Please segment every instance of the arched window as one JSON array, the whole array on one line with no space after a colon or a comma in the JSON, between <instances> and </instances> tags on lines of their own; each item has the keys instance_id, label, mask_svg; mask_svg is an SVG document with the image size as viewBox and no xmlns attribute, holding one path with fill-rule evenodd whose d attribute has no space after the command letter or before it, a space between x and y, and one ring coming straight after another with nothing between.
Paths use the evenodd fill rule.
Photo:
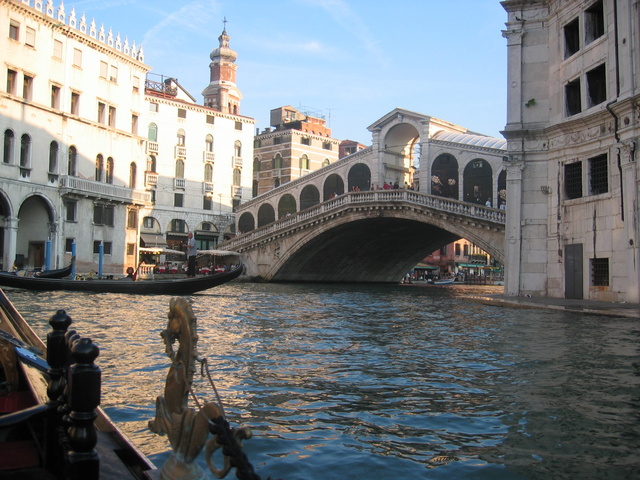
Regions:
<instances>
[{"instance_id":1,"label":"arched window","mask_svg":"<svg viewBox=\"0 0 640 480\"><path fill-rule=\"evenodd\" d=\"M55 140L50 143L49 154L49 168L48 173L57 173L59 145Z\"/></svg>"},{"instance_id":2,"label":"arched window","mask_svg":"<svg viewBox=\"0 0 640 480\"><path fill-rule=\"evenodd\" d=\"M157 165L156 161L156 157L152 155L151 155L147 157L147 171L150 172L156 173L156 165Z\"/></svg>"},{"instance_id":3,"label":"arched window","mask_svg":"<svg viewBox=\"0 0 640 480\"><path fill-rule=\"evenodd\" d=\"M157 142L158 134L158 128L156 124L155 123L151 123L148 127L148 140L153 142Z\"/></svg>"},{"instance_id":4,"label":"arched window","mask_svg":"<svg viewBox=\"0 0 640 480\"><path fill-rule=\"evenodd\" d=\"M184 161L180 159L179 158L176 162L175 177L180 179L184 178Z\"/></svg>"},{"instance_id":5,"label":"arched window","mask_svg":"<svg viewBox=\"0 0 640 480\"><path fill-rule=\"evenodd\" d=\"M233 185L236 186L240 186L241 184L241 170L238 168L234 168L233 173Z\"/></svg>"},{"instance_id":6,"label":"arched window","mask_svg":"<svg viewBox=\"0 0 640 480\"><path fill-rule=\"evenodd\" d=\"M242 157L242 146L240 141L236 140L234 146L234 155L237 157Z\"/></svg>"},{"instance_id":7,"label":"arched window","mask_svg":"<svg viewBox=\"0 0 640 480\"><path fill-rule=\"evenodd\" d=\"M309 159L307 155L305 153L300 159L300 169L307 170L309 169Z\"/></svg>"},{"instance_id":8,"label":"arched window","mask_svg":"<svg viewBox=\"0 0 640 480\"><path fill-rule=\"evenodd\" d=\"M113 158L112 157L108 157L106 165L106 175L105 182L109 184L113 184L114 162Z\"/></svg>"},{"instance_id":9,"label":"arched window","mask_svg":"<svg viewBox=\"0 0 640 480\"><path fill-rule=\"evenodd\" d=\"M77 150L75 146L70 146L68 152L68 168L67 172L69 176L77 176Z\"/></svg>"},{"instance_id":10,"label":"arched window","mask_svg":"<svg viewBox=\"0 0 640 480\"><path fill-rule=\"evenodd\" d=\"M260 172L260 160L256 157L253 162L253 173L255 174Z\"/></svg>"},{"instance_id":11,"label":"arched window","mask_svg":"<svg viewBox=\"0 0 640 480\"><path fill-rule=\"evenodd\" d=\"M95 167L95 181L97 182L101 182L103 178L104 164L103 156L99 153L96 158Z\"/></svg>"},{"instance_id":12,"label":"arched window","mask_svg":"<svg viewBox=\"0 0 640 480\"><path fill-rule=\"evenodd\" d=\"M130 163L129 180L129 188L134 189L136 188L137 168L137 166L135 162Z\"/></svg>"},{"instance_id":13,"label":"arched window","mask_svg":"<svg viewBox=\"0 0 640 480\"><path fill-rule=\"evenodd\" d=\"M204 181L207 182L213 182L213 167L210 163L206 163L204 167Z\"/></svg>"},{"instance_id":14,"label":"arched window","mask_svg":"<svg viewBox=\"0 0 640 480\"><path fill-rule=\"evenodd\" d=\"M322 163L323 168L324 167L329 165L330 164L330 160L327 158L325 158Z\"/></svg>"},{"instance_id":15,"label":"arched window","mask_svg":"<svg viewBox=\"0 0 640 480\"><path fill-rule=\"evenodd\" d=\"M274 157L273 162L273 169L278 169L282 168L282 158L280 154L279 153Z\"/></svg>"},{"instance_id":16,"label":"arched window","mask_svg":"<svg viewBox=\"0 0 640 480\"><path fill-rule=\"evenodd\" d=\"M205 151L208 152L213 152L213 136L209 134L209 135L206 136L205 143Z\"/></svg>"},{"instance_id":17,"label":"arched window","mask_svg":"<svg viewBox=\"0 0 640 480\"><path fill-rule=\"evenodd\" d=\"M186 135L183 129L179 129L177 133L177 145L180 146L185 146L186 144Z\"/></svg>"},{"instance_id":18,"label":"arched window","mask_svg":"<svg viewBox=\"0 0 640 480\"><path fill-rule=\"evenodd\" d=\"M31 137L27 134L23 134L21 138L20 160L19 167L29 167L31 148Z\"/></svg>"},{"instance_id":19,"label":"arched window","mask_svg":"<svg viewBox=\"0 0 640 480\"><path fill-rule=\"evenodd\" d=\"M3 159L3 163L8 164L13 164L14 148L15 138L13 130L7 129L4 134L4 142Z\"/></svg>"}]
</instances>

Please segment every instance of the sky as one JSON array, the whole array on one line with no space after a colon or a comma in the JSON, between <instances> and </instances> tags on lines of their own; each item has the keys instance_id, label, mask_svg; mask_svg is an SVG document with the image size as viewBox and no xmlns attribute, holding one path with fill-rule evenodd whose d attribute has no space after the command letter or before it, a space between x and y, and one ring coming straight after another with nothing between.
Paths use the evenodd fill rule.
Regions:
<instances>
[{"instance_id":1,"label":"sky","mask_svg":"<svg viewBox=\"0 0 640 480\"><path fill-rule=\"evenodd\" d=\"M152 68L151 73L174 77L202 105L201 93L209 82L210 52L218 47L225 17L231 48L237 52L237 84L243 96L239 114L254 118L260 131L269 126L269 110L288 105L326 119L334 138L355 140L366 145L371 144L371 133L366 128L397 107L442 119L479 133L500 138L506 123L506 41L501 34L508 16L497 0L185 0L64 0L67 15L74 7L78 18L84 13L88 23L92 20L144 48L144 62Z\"/></svg>"}]
</instances>

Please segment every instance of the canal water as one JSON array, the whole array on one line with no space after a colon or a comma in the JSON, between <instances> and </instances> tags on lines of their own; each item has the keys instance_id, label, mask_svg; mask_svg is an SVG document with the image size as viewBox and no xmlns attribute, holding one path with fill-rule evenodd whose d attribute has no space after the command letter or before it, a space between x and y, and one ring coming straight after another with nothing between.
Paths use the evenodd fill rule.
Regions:
<instances>
[{"instance_id":1,"label":"canal water","mask_svg":"<svg viewBox=\"0 0 640 480\"><path fill-rule=\"evenodd\" d=\"M250 426L255 436L244 443L247 455L262 479L310 480L423 478L428 479L640 479L640 325L637 320L541 310L512 309L490 306L465 299L467 295L499 292L492 287L470 287L254 284L233 283L189 297L198 318L200 357L206 357L231 425ZM162 393L168 365L160 333L165 328L170 297L6 290L11 300L42 336L48 331L47 319L57 308L65 308L74 319L75 328L101 345L99 364L103 373L103 408L158 466L168 457L168 442L146 429L155 412L154 399ZM201 399L213 399L214 393L201 381L196 388Z\"/></svg>"}]
</instances>

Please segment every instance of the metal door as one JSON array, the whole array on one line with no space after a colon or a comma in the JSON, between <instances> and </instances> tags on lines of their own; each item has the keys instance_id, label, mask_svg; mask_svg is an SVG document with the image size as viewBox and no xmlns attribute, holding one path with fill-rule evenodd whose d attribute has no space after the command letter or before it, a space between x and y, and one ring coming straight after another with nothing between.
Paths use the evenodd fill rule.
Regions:
<instances>
[{"instance_id":1,"label":"metal door","mask_svg":"<svg viewBox=\"0 0 640 480\"><path fill-rule=\"evenodd\" d=\"M565 245L565 298L570 299L583 299L583 245L580 244Z\"/></svg>"}]
</instances>

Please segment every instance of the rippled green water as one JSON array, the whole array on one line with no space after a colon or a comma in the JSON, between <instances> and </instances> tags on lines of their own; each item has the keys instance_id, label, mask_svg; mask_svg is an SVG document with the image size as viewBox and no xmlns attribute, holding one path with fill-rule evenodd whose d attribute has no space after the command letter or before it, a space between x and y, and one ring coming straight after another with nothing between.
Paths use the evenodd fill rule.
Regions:
<instances>
[{"instance_id":1,"label":"rippled green water","mask_svg":"<svg viewBox=\"0 0 640 480\"><path fill-rule=\"evenodd\" d=\"M255 437L245 443L246 453L262 478L303 479L440 478L481 479L639 479L640 463L640 324L635 320L536 310L516 310L487 306L466 300L463 295L489 291L488 287L352 286L251 284L235 283L190 297L199 322L199 354L207 358L231 424L251 426ZM103 372L103 408L158 466L167 456L167 439L150 433L145 425L155 415L155 398L162 394L168 363L159 333L165 328L169 297L6 291L11 300L42 336L48 331L47 318L58 308L65 308L75 320L75 328L101 345L99 364ZM199 397L211 400L213 394L205 384L198 385Z\"/></svg>"}]
</instances>

